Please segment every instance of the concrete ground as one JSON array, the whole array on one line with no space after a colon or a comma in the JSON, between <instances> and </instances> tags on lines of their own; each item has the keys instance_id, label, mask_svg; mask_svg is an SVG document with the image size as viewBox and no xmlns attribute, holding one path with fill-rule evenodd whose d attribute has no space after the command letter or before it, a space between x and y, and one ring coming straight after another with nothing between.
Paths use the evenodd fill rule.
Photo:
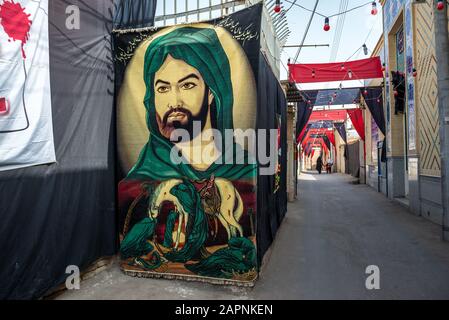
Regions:
<instances>
[{"instance_id":1,"label":"concrete ground","mask_svg":"<svg viewBox=\"0 0 449 320\"><path fill-rule=\"evenodd\" d=\"M81 290L66 292L57 299L218 299L438 299L449 299L449 243L441 242L441 228L419 217L414 216L399 205L388 200L382 195L365 185L353 185L350 177L343 175L326 175L302 174L299 183L299 201L289 205L289 211L271 251L271 255L263 269L260 279L253 289L222 287L200 283L132 278L121 273L117 263L94 277L81 283ZM380 290L367 290L365 286L367 275L365 271L370 264L380 267Z\"/></svg>"}]
</instances>

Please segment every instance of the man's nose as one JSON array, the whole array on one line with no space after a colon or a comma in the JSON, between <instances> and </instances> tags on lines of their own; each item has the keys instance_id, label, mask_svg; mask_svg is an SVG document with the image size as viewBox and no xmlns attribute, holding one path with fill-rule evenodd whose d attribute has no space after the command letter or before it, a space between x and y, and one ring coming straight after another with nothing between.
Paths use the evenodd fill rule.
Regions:
<instances>
[{"instance_id":1,"label":"man's nose","mask_svg":"<svg viewBox=\"0 0 449 320\"><path fill-rule=\"evenodd\" d=\"M181 93L178 87L176 85L170 92L169 104L169 108L171 109L176 108L182 106L182 100Z\"/></svg>"}]
</instances>

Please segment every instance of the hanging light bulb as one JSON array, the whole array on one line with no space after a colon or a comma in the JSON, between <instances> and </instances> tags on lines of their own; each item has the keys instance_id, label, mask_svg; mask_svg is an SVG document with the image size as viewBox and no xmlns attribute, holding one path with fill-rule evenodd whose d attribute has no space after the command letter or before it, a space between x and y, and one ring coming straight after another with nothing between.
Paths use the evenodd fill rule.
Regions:
<instances>
[{"instance_id":1,"label":"hanging light bulb","mask_svg":"<svg viewBox=\"0 0 449 320\"><path fill-rule=\"evenodd\" d=\"M382 65L382 71L383 73L386 69L386 65L384 62Z\"/></svg>"},{"instance_id":2,"label":"hanging light bulb","mask_svg":"<svg viewBox=\"0 0 449 320\"><path fill-rule=\"evenodd\" d=\"M397 90L398 89L394 89L394 93L393 91L395 97L397 97L399 94Z\"/></svg>"},{"instance_id":3,"label":"hanging light bulb","mask_svg":"<svg viewBox=\"0 0 449 320\"><path fill-rule=\"evenodd\" d=\"M337 96L337 92L334 92L333 97L334 98L338 97Z\"/></svg>"},{"instance_id":4,"label":"hanging light bulb","mask_svg":"<svg viewBox=\"0 0 449 320\"><path fill-rule=\"evenodd\" d=\"M363 47L364 54L367 55L368 55L368 49L366 45L367 44L363 44L362 48Z\"/></svg>"},{"instance_id":5,"label":"hanging light bulb","mask_svg":"<svg viewBox=\"0 0 449 320\"><path fill-rule=\"evenodd\" d=\"M378 97L377 102L377 103L381 103L381 101Z\"/></svg>"},{"instance_id":6,"label":"hanging light bulb","mask_svg":"<svg viewBox=\"0 0 449 320\"><path fill-rule=\"evenodd\" d=\"M438 1L437 6L437 10L442 11L444 9L445 5L444 6L444 1Z\"/></svg>"},{"instance_id":7,"label":"hanging light bulb","mask_svg":"<svg viewBox=\"0 0 449 320\"><path fill-rule=\"evenodd\" d=\"M312 78L315 78L316 77L316 73L314 69L312 71Z\"/></svg>"},{"instance_id":8,"label":"hanging light bulb","mask_svg":"<svg viewBox=\"0 0 449 320\"><path fill-rule=\"evenodd\" d=\"M413 77L417 77L417 72L416 68L413 68Z\"/></svg>"},{"instance_id":9,"label":"hanging light bulb","mask_svg":"<svg viewBox=\"0 0 449 320\"><path fill-rule=\"evenodd\" d=\"M365 88L363 93L365 97L366 96L368 95L368 90Z\"/></svg>"},{"instance_id":10,"label":"hanging light bulb","mask_svg":"<svg viewBox=\"0 0 449 320\"><path fill-rule=\"evenodd\" d=\"M344 71L345 69L345 65L343 64L341 64L341 70Z\"/></svg>"},{"instance_id":11,"label":"hanging light bulb","mask_svg":"<svg viewBox=\"0 0 449 320\"><path fill-rule=\"evenodd\" d=\"M323 27L324 31L328 32L326 31L329 31L331 29L330 25L330 21L328 17L326 17L325 20L324 29Z\"/></svg>"},{"instance_id":12,"label":"hanging light bulb","mask_svg":"<svg viewBox=\"0 0 449 320\"><path fill-rule=\"evenodd\" d=\"M349 79L352 79L353 78L353 74L351 70L350 71L349 69L348 74Z\"/></svg>"},{"instance_id":13,"label":"hanging light bulb","mask_svg":"<svg viewBox=\"0 0 449 320\"><path fill-rule=\"evenodd\" d=\"M372 7L371 14L373 15L377 15L378 11L377 9L377 5L375 1L372 2Z\"/></svg>"},{"instance_id":14,"label":"hanging light bulb","mask_svg":"<svg viewBox=\"0 0 449 320\"><path fill-rule=\"evenodd\" d=\"M276 0L275 7L274 6L274 11L275 13L279 13L281 11L281 7L280 0Z\"/></svg>"}]
</instances>

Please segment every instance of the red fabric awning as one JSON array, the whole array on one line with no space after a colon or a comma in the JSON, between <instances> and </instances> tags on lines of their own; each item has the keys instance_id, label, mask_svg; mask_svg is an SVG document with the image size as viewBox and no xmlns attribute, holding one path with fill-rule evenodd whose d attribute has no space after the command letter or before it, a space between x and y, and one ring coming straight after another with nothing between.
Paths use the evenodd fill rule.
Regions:
<instances>
[{"instance_id":1,"label":"red fabric awning","mask_svg":"<svg viewBox=\"0 0 449 320\"><path fill-rule=\"evenodd\" d=\"M326 121L333 121L342 122L346 121L347 117L347 111L351 109L347 109L345 110L336 110L318 111L314 111L311 116L309 122Z\"/></svg>"},{"instance_id":2,"label":"red fabric awning","mask_svg":"<svg viewBox=\"0 0 449 320\"><path fill-rule=\"evenodd\" d=\"M348 110L348 113L352 122L354 126L354 127L362 140L365 141L365 127L363 115L363 111L360 109L351 109L353 110Z\"/></svg>"},{"instance_id":3,"label":"red fabric awning","mask_svg":"<svg viewBox=\"0 0 449 320\"><path fill-rule=\"evenodd\" d=\"M358 80L381 78L383 78L382 64L381 63L380 56L366 59L353 61L319 64L289 64L290 80L299 84L308 83L328 82L333 81Z\"/></svg>"}]
</instances>

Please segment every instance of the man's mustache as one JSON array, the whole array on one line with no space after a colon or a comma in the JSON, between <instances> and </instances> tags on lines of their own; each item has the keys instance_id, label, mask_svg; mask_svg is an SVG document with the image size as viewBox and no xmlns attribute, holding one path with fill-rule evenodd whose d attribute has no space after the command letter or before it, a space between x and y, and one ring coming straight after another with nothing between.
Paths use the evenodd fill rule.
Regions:
<instances>
[{"instance_id":1,"label":"man's mustache","mask_svg":"<svg viewBox=\"0 0 449 320\"><path fill-rule=\"evenodd\" d=\"M164 115L163 122L164 126L166 126L168 122L168 119L172 114L177 113L181 113L185 114L188 118L192 118L192 113L187 109L183 107L178 107L173 109L172 109Z\"/></svg>"}]
</instances>

